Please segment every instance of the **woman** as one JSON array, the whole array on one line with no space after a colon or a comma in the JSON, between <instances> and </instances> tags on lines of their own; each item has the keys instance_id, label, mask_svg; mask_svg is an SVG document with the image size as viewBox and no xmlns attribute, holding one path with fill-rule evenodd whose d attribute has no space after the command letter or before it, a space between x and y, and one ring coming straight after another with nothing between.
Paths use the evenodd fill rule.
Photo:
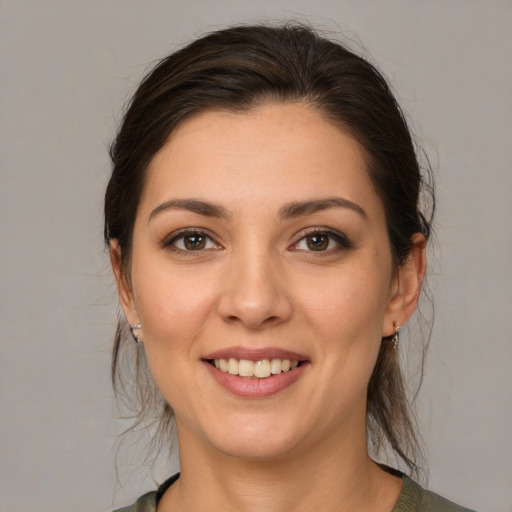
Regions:
<instances>
[{"instance_id":1,"label":"woman","mask_svg":"<svg viewBox=\"0 0 512 512\"><path fill-rule=\"evenodd\" d=\"M374 67L339 44L321 38L307 27L287 25L278 27L242 26L211 33L161 61L144 79L134 96L112 148L113 173L105 197L105 233L124 313L137 348L137 375L142 376L146 360L160 394L161 428L166 430L174 413L178 437L181 472L125 510L169 512L210 510L257 511L452 511L465 510L425 490L403 474L373 461L368 452L388 445L414 474L417 443L405 396L399 365L399 332L416 308L426 267L425 248L430 232L431 214L420 210L421 193L426 187L405 120L385 81ZM121 349L127 342L122 325L117 332L113 361L114 383L118 382ZM149 407L140 388L142 417Z\"/></svg>"}]
</instances>

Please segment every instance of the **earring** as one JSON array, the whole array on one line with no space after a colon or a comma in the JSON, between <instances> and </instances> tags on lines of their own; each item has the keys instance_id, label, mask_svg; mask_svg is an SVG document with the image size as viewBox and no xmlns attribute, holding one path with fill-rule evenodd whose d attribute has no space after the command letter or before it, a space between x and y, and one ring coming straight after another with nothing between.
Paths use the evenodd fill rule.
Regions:
<instances>
[{"instance_id":1,"label":"earring","mask_svg":"<svg viewBox=\"0 0 512 512\"><path fill-rule=\"evenodd\" d=\"M398 348L399 340L400 324L397 322L396 321L394 325L395 329L395 332L392 338L392 341L394 350L397 350Z\"/></svg>"},{"instance_id":2,"label":"earring","mask_svg":"<svg viewBox=\"0 0 512 512\"><path fill-rule=\"evenodd\" d=\"M130 334L131 332L132 337L137 344L141 344L143 343L141 339L135 334L134 330L137 329L141 329L142 327L141 323L136 323L138 324L129 324Z\"/></svg>"}]
</instances>

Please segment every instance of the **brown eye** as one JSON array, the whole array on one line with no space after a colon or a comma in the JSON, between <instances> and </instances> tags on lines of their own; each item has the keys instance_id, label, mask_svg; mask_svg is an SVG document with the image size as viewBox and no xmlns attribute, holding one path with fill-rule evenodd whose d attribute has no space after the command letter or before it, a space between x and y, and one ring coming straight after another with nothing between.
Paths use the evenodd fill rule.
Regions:
<instances>
[{"instance_id":1,"label":"brown eye","mask_svg":"<svg viewBox=\"0 0 512 512\"><path fill-rule=\"evenodd\" d=\"M323 233L314 233L316 234L311 234L306 237L306 243L309 250L314 251L323 251L327 249L329 245L330 240L328 235Z\"/></svg>"},{"instance_id":2,"label":"brown eye","mask_svg":"<svg viewBox=\"0 0 512 512\"><path fill-rule=\"evenodd\" d=\"M186 249L191 251L204 249L206 245L206 237L200 234L192 234L183 236L183 244Z\"/></svg>"},{"instance_id":3,"label":"brown eye","mask_svg":"<svg viewBox=\"0 0 512 512\"><path fill-rule=\"evenodd\" d=\"M351 249L352 245L348 238L342 233L329 229L318 229L305 234L298 242L291 247L291 250L297 251L325 253L326 254L333 254L337 252Z\"/></svg>"},{"instance_id":4,"label":"brown eye","mask_svg":"<svg viewBox=\"0 0 512 512\"><path fill-rule=\"evenodd\" d=\"M183 232L173 237L169 240L163 242L163 248L175 249L182 252L197 252L205 250L205 251L213 249L220 249L220 247L210 236L203 232L199 231L191 231Z\"/></svg>"}]
</instances>

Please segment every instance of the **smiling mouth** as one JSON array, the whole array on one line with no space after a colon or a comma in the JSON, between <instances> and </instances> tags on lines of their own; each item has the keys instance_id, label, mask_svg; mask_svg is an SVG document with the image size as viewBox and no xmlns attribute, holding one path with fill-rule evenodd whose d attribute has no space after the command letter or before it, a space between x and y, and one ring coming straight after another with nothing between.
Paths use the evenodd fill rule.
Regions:
<instances>
[{"instance_id":1,"label":"smiling mouth","mask_svg":"<svg viewBox=\"0 0 512 512\"><path fill-rule=\"evenodd\" d=\"M248 378L264 379L294 370L301 365L304 361L277 358L265 359L254 361L246 359L238 359L234 358L222 359L211 359L207 362L222 372L239 377Z\"/></svg>"}]
</instances>

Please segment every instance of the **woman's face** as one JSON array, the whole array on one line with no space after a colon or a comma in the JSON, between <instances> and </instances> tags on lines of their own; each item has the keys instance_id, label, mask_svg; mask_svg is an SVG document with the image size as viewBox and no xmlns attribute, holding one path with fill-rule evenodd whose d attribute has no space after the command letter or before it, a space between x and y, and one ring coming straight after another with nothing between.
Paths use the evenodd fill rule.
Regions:
<instances>
[{"instance_id":1,"label":"woman's face","mask_svg":"<svg viewBox=\"0 0 512 512\"><path fill-rule=\"evenodd\" d=\"M206 112L187 120L176 130L151 164L135 220L130 279L119 281L123 308L130 323L142 322L140 334L156 384L175 411L180 441L187 440L222 453L247 458L271 458L338 439L365 442L366 391L382 339L394 332L394 322L406 323L399 272L393 272L383 208L367 174L360 146L352 137L324 120L315 110L302 104L271 104L248 113Z\"/></svg>"}]
</instances>

